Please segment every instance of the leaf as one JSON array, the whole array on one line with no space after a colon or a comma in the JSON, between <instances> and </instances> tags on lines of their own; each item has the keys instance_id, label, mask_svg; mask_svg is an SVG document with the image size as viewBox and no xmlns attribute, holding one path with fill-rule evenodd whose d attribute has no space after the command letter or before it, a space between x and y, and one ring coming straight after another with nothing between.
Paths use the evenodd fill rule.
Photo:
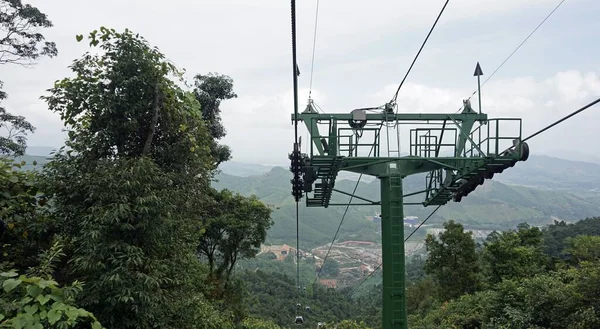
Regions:
<instances>
[{"instance_id":1,"label":"leaf","mask_svg":"<svg viewBox=\"0 0 600 329\"><path fill-rule=\"evenodd\" d=\"M26 329L42 329L44 328L42 324L38 322L36 323L29 323L23 328Z\"/></svg>"},{"instance_id":2,"label":"leaf","mask_svg":"<svg viewBox=\"0 0 600 329\"><path fill-rule=\"evenodd\" d=\"M38 295L36 299L41 305L44 305L50 300L50 296L48 295Z\"/></svg>"},{"instance_id":3,"label":"leaf","mask_svg":"<svg viewBox=\"0 0 600 329\"><path fill-rule=\"evenodd\" d=\"M22 281L18 279L12 279L12 278L4 281L3 286L4 289L7 293L11 291L16 288L16 287L22 283Z\"/></svg>"},{"instance_id":4,"label":"leaf","mask_svg":"<svg viewBox=\"0 0 600 329\"><path fill-rule=\"evenodd\" d=\"M0 321L1 321L6 317L4 315L0 313ZM94 329L93 326L91 327Z\"/></svg>"},{"instance_id":5,"label":"leaf","mask_svg":"<svg viewBox=\"0 0 600 329\"><path fill-rule=\"evenodd\" d=\"M13 328L18 329L24 328L23 327L23 323L21 318L20 317L16 317L12 319L12 324Z\"/></svg>"},{"instance_id":6,"label":"leaf","mask_svg":"<svg viewBox=\"0 0 600 329\"><path fill-rule=\"evenodd\" d=\"M39 315L40 319L46 319L47 315L47 311L46 310L42 310Z\"/></svg>"},{"instance_id":7,"label":"leaf","mask_svg":"<svg viewBox=\"0 0 600 329\"><path fill-rule=\"evenodd\" d=\"M92 325L92 329L102 329L102 328L101 324L97 321L95 321Z\"/></svg>"},{"instance_id":8,"label":"leaf","mask_svg":"<svg viewBox=\"0 0 600 329\"><path fill-rule=\"evenodd\" d=\"M60 312L54 309L51 309L47 314L48 322L50 325L54 325L55 323L61 319L62 315Z\"/></svg>"},{"instance_id":9,"label":"leaf","mask_svg":"<svg viewBox=\"0 0 600 329\"><path fill-rule=\"evenodd\" d=\"M37 305L38 304L33 304L35 305L27 305L23 308L25 312L32 315L38 311L39 309Z\"/></svg>"},{"instance_id":10,"label":"leaf","mask_svg":"<svg viewBox=\"0 0 600 329\"><path fill-rule=\"evenodd\" d=\"M12 271L9 272L4 272L0 273L0 276L5 277L11 278L9 277L15 277L19 275L16 272Z\"/></svg>"},{"instance_id":11,"label":"leaf","mask_svg":"<svg viewBox=\"0 0 600 329\"><path fill-rule=\"evenodd\" d=\"M35 298L42 293L43 290L44 289L36 285L29 285L27 288L27 292L31 297Z\"/></svg>"},{"instance_id":12,"label":"leaf","mask_svg":"<svg viewBox=\"0 0 600 329\"><path fill-rule=\"evenodd\" d=\"M77 35L76 38L77 42L81 42L83 39L83 35Z\"/></svg>"},{"instance_id":13,"label":"leaf","mask_svg":"<svg viewBox=\"0 0 600 329\"><path fill-rule=\"evenodd\" d=\"M9 181L13 183L17 183L19 180L17 176L10 176L9 179Z\"/></svg>"}]
</instances>

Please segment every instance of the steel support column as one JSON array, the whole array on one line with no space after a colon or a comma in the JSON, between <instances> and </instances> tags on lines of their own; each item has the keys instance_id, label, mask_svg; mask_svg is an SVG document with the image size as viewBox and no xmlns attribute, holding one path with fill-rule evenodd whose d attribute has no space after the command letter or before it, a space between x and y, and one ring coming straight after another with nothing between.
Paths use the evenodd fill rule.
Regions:
<instances>
[{"instance_id":1,"label":"steel support column","mask_svg":"<svg viewBox=\"0 0 600 329\"><path fill-rule=\"evenodd\" d=\"M405 285L405 259L403 209L403 200L402 177L394 175L392 176L380 177L381 191L381 215L382 237L383 280L383 329L408 329L406 306Z\"/></svg>"}]
</instances>

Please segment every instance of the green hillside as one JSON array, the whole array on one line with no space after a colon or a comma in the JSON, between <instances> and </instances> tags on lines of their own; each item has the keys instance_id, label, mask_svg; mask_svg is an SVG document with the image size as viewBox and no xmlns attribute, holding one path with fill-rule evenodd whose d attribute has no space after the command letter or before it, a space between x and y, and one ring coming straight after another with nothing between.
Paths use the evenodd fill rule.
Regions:
<instances>
[{"instance_id":1,"label":"green hillside","mask_svg":"<svg viewBox=\"0 0 600 329\"><path fill-rule=\"evenodd\" d=\"M567 160L548 156L531 156L526 162L520 163L514 167L498 176L498 180L508 183L559 191L569 191L586 196L589 194L600 194L600 164L578 161Z\"/></svg>"},{"instance_id":2,"label":"green hillside","mask_svg":"<svg viewBox=\"0 0 600 329\"><path fill-rule=\"evenodd\" d=\"M555 219L570 221L597 215L600 211L600 193L593 193L594 186L600 186L600 164L572 161L544 156L532 156L529 160L495 176L493 180L488 180L460 203L451 202L443 206L427 223L439 227L444 220L457 219L469 229L507 229L525 221L535 225L545 225ZM255 194L264 202L277 208L272 212L275 224L269 232L268 243L287 243L295 241L295 207L290 192L291 173L285 168L233 162L222 164L221 171L213 185L217 189L227 188L245 195ZM328 243L338 226L345 207L333 206L326 208L306 208L301 202L300 217L300 236L308 248ZM379 225L367 221L366 217L376 214L380 209L376 206L354 206L349 209L339 235L340 240L355 239L379 241ZM379 201L379 182L375 180L369 183L360 183L356 195ZM421 190L425 182L424 175L415 175L404 179L405 193ZM16 160L28 163L22 169L39 169L47 161L47 157L26 155ZM405 215L424 219L435 208L416 206L405 206ZM342 179L336 182L337 189L349 192L353 190L356 182ZM341 204L349 201L349 197L335 192L332 201ZM406 198L407 202L422 202L423 195ZM37 167L31 164L37 160Z\"/></svg>"},{"instance_id":3,"label":"green hillside","mask_svg":"<svg viewBox=\"0 0 600 329\"><path fill-rule=\"evenodd\" d=\"M521 222L528 222L534 225L545 225L555 219L570 221L597 215L600 211L600 198L584 198L568 193L507 185L496 181L496 176L494 180L488 180L460 203L451 202L441 208L427 223L438 226L444 221L450 219L458 220L469 229L494 229L501 230L514 227ZM295 241L295 207L290 192L291 173L284 168L276 167L261 176L238 177L226 174L219 175L218 182L213 183L215 188L227 188L245 195L255 194L265 202L276 207L273 213L274 225L270 231L267 243L289 243ZM300 237L306 247L313 247L329 243L338 226L345 207L333 206L326 208L306 208L301 202L300 215ZM339 235L340 239L362 239L379 241L379 225L367 221L366 216L371 216L378 212L378 206L353 206L349 210ZM360 184L356 195L379 201L379 181L374 181L366 184ZM422 189L425 180L423 176L416 175L405 179L405 193ZM418 216L423 219L435 208L416 206L405 206L405 216ZM337 189L349 192L353 191L356 181L341 180L336 183ZM350 198L339 193L334 193L333 202L347 202ZM406 199L412 202L422 201L423 195L418 195Z\"/></svg>"}]
</instances>

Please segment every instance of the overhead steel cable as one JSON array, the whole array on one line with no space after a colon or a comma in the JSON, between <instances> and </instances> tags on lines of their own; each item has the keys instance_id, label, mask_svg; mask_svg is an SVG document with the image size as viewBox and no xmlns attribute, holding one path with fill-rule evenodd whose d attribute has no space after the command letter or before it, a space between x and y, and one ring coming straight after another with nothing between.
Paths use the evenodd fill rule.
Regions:
<instances>
[{"instance_id":1,"label":"overhead steel cable","mask_svg":"<svg viewBox=\"0 0 600 329\"><path fill-rule=\"evenodd\" d=\"M319 269L316 276L315 281L318 280L320 274L325 264L328 257L339 232L344 221L348 211L357 189L360 183L361 177L362 179L363 174L361 172L349 200L341 219L328 250L325 257L322 265ZM374 149L372 147L371 151ZM370 151L368 157L371 153Z\"/></svg>"},{"instance_id":2,"label":"overhead steel cable","mask_svg":"<svg viewBox=\"0 0 600 329\"><path fill-rule=\"evenodd\" d=\"M420 229L420 227L428 221L437 211L441 206L442 205L438 205L428 216L428 217L415 228L408 237L405 238L404 242L406 242L416 231Z\"/></svg>"},{"instance_id":3,"label":"overhead steel cable","mask_svg":"<svg viewBox=\"0 0 600 329\"><path fill-rule=\"evenodd\" d=\"M590 108L600 102L600 98L599 98L566 116L543 128L535 133L522 140L522 142L524 142L531 139L536 136L559 124L580 113Z\"/></svg>"},{"instance_id":4,"label":"overhead steel cable","mask_svg":"<svg viewBox=\"0 0 600 329\"><path fill-rule=\"evenodd\" d=\"M413 60L398 88L391 102L395 102L397 98L399 92L411 71L425 45L438 22L446 7L450 0L446 0L445 4L444 4L426 37L419 50L417 54ZM324 266L326 260L328 256L334 241L344 220L346 214L352 200L353 196L352 196L349 202L343 215L333 240L323 263ZM359 184L362 177L361 173L354 190L355 191ZM383 127L383 123L379 128L379 133ZM317 275L317 280L318 277L323 266L322 266ZM366 108L365 110L370 110L376 108ZM373 148L369 154L372 152ZM316 30L315 33L316 36Z\"/></svg>"},{"instance_id":5,"label":"overhead steel cable","mask_svg":"<svg viewBox=\"0 0 600 329\"><path fill-rule=\"evenodd\" d=\"M391 101L393 104L396 100L399 92L409 74L413 67L420 54L428 40L430 36L438 22L446 7L450 0L446 0L446 1L430 30L420 48L417 54L414 59L400 84Z\"/></svg>"},{"instance_id":6,"label":"overhead steel cable","mask_svg":"<svg viewBox=\"0 0 600 329\"><path fill-rule=\"evenodd\" d=\"M539 28L551 17L554 13L566 0L561 0L545 18L538 24L520 44L510 53L492 73L490 76L485 79L481 86L482 87L497 73L499 69L503 67L506 62L522 47ZM468 101L476 94L478 90L476 90L468 97ZM461 111L463 108L462 106L457 112Z\"/></svg>"},{"instance_id":7,"label":"overhead steel cable","mask_svg":"<svg viewBox=\"0 0 600 329\"><path fill-rule=\"evenodd\" d=\"M295 0L291 0L291 18L292 40L293 83L294 95L294 112L295 116L294 125L295 134L294 147L294 152L299 151L298 138L298 123L297 119L298 113L298 70L296 48L296 11ZM296 259L297 267L296 271L297 277L297 301L300 302L300 272L299 263L300 259L299 236L299 199L296 197L296 210L295 208L296 216ZM294 184L299 177L299 173L295 170L294 175Z\"/></svg>"},{"instance_id":8,"label":"overhead steel cable","mask_svg":"<svg viewBox=\"0 0 600 329\"><path fill-rule=\"evenodd\" d=\"M314 31L313 42L312 56L311 63L310 79L309 88L309 100L311 97L312 92L313 76L314 69L315 53L316 48L317 30L318 25L319 5L320 0L317 0L316 8L315 21Z\"/></svg>"}]
</instances>

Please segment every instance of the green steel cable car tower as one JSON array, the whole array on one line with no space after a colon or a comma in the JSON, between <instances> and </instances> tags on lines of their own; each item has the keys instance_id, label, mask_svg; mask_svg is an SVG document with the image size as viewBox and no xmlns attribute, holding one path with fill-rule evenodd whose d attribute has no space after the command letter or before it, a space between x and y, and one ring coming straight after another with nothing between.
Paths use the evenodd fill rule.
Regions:
<instances>
[{"instance_id":1,"label":"green steel cable car tower","mask_svg":"<svg viewBox=\"0 0 600 329\"><path fill-rule=\"evenodd\" d=\"M355 196L368 204L381 206L382 249L383 267L383 328L408 329L407 321L405 287L404 207L403 197L420 193L424 194L423 206L443 205L452 200L458 203L484 181L521 161L528 160L529 146L521 140L521 118L488 119L479 106L479 113L473 110L469 100L464 100L462 112L456 113L394 113L395 104L389 103L378 108L358 109L348 113L319 113L310 101L305 111L291 117L293 123L304 122L310 135L307 154L302 154L298 147L290 154L291 170L300 171L301 179L292 181L292 193L298 200L305 193L307 207L327 207L334 204L330 202L337 174L342 170L376 177L380 180L381 202ZM403 195L402 181L406 176L427 172L423 191ZM400 154L401 128L408 126L410 134L408 140L410 146L408 155ZM390 143L390 130L395 131L395 143ZM381 131L385 127L388 137L382 142ZM482 73L479 64L475 74L478 78ZM388 147L381 153L381 147L385 142Z\"/></svg>"}]
</instances>

